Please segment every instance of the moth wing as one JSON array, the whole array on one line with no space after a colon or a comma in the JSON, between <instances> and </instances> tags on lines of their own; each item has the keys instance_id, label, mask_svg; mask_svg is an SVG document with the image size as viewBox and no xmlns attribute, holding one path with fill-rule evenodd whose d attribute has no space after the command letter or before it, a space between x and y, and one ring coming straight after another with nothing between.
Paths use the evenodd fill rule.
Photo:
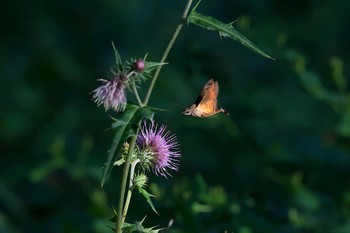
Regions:
<instances>
[{"instance_id":1,"label":"moth wing","mask_svg":"<svg viewBox=\"0 0 350 233\"><path fill-rule=\"evenodd\" d=\"M203 88L203 89L196 99L194 103L195 106L197 106L202 102L205 97L205 99L209 98L208 94L208 90L209 91L211 87L212 89L212 84L214 83L213 79L210 79L205 85Z\"/></svg>"},{"instance_id":2,"label":"moth wing","mask_svg":"<svg viewBox=\"0 0 350 233\"><path fill-rule=\"evenodd\" d=\"M217 111L217 98L219 89L218 84L218 82L217 82L212 79L210 79L206 84L204 87L202 92L200 96L203 96L201 100L198 104L196 109L201 112L203 116L209 116L214 115Z\"/></svg>"},{"instance_id":3,"label":"moth wing","mask_svg":"<svg viewBox=\"0 0 350 233\"><path fill-rule=\"evenodd\" d=\"M217 99L218 94L219 90L218 82L213 80L214 79L210 79L206 84L204 88L203 89L202 93L203 97L203 101L214 99Z\"/></svg>"},{"instance_id":4,"label":"moth wing","mask_svg":"<svg viewBox=\"0 0 350 233\"><path fill-rule=\"evenodd\" d=\"M216 99L214 100L210 100L203 102L200 103L196 108L197 111L200 112L202 117L206 117L208 116L215 115L217 112L217 103Z\"/></svg>"},{"instance_id":5,"label":"moth wing","mask_svg":"<svg viewBox=\"0 0 350 233\"><path fill-rule=\"evenodd\" d=\"M203 92L201 92L196 99L194 103L195 106L198 106L203 99L204 95L203 97Z\"/></svg>"}]
</instances>

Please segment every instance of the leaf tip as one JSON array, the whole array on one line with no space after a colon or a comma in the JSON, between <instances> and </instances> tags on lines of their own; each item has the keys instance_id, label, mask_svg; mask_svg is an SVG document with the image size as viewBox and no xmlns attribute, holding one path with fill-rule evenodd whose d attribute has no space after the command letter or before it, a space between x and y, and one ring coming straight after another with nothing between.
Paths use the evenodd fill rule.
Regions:
<instances>
[{"instance_id":1,"label":"leaf tip","mask_svg":"<svg viewBox=\"0 0 350 233\"><path fill-rule=\"evenodd\" d=\"M266 54L266 57L274 61L276 61L276 59Z\"/></svg>"},{"instance_id":2,"label":"leaf tip","mask_svg":"<svg viewBox=\"0 0 350 233\"><path fill-rule=\"evenodd\" d=\"M193 7L192 11L195 11L196 9L199 5L201 1L202 0L199 0L195 6Z\"/></svg>"}]
</instances>

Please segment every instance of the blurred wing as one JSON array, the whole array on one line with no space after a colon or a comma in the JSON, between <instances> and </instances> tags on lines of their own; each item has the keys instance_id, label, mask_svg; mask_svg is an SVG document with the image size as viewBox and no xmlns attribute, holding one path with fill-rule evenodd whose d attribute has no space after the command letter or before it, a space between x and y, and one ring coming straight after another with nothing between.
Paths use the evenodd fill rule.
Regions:
<instances>
[{"instance_id":1,"label":"blurred wing","mask_svg":"<svg viewBox=\"0 0 350 233\"><path fill-rule=\"evenodd\" d=\"M201 99L197 105L196 110L202 113L202 116L209 116L213 115L217 113L217 98L219 89L218 84L218 82L214 81L212 80L214 79L210 79L206 84L203 89L201 94L199 95L203 97Z\"/></svg>"}]
</instances>

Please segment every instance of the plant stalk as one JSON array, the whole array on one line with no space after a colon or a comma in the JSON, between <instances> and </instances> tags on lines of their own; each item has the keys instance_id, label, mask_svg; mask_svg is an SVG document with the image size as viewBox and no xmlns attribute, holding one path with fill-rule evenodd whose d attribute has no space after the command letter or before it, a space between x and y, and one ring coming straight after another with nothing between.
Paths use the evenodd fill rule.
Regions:
<instances>
[{"instance_id":1,"label":"plant stalk","mask_svg":"<svg viewBox=\"0 0 350 233\"><path fill-rule=\"evenodd\" d=\"M134 174L135 168L137 164L141 160L137 159L131 163L129 179L129 187L125 203L123 212L123 216L122 223L121 222L122 226L125 220L125 216L126 217L130 202L132 194L132 190Z\"/></svg>"},{"instance_id":2,"label":"plant stalk","mask_svg":"<svg viewBox=\"0 0 350 233\"><path fill-rule=\"evenodd\" d=\"M132 85L133 91L137 100L139 106L142 107L143 107L143 104L140 98L135 84Z\"/></svg>"},{"instance_id":3,"label":"plant stalk","mask_svg":"<svg viewBox=\"0 0 350 233\"><path fill-rule=\"evenodd\" d=\"M130 185L132 185L132 180L133 176L131 173L133 173L135 168L136 163L130 168L131 164L132 157L132 153L135 146L138 132L138 129L136 133L132 138L129 146L129 150L124 168L123 173L120 190L120 194L117 213L117 220L115 232L117 233L121 233L122 228L126 215L129 205L131 197L131 191L129 187L127 198L124 207L124 199L128 174L130 169L130 181ZM176 29L161 59L160 63L164 63L182 28L188 14L191 5L193 0L188 0L185 8L182 15L181 20ZM136 96L140 106L147 106L149 99L154 87L156 81L161 70L162 66L158 66L152 79L151 83L147 92L143 103L140 102L137 93Z\"/></svg>"},{"instance_id":4,"label":"plant stalk","mask_svg":"<svg viewBox=\"0 0 350 233\"><path fill-rule=\"evenodd\" d=\"M181 22L178 25L161 59L160 63L165 63L165 61L172 47L180 32L187 17L190 7L192 3L192 0L188 0L187 4L181 18ZM150 85L145 97L143 104L145 106L147 106L150 96L153 90L154 86L159 74L162 67L163 66L158 66L153 77Z\"/></svg>"},{"instance_id":5,"label":"plant stalk","mask_svg":"<svg viewBox=\"0 0 350 233\"><path fill-rule=\"evenodd\" d=\"M117 214L117 220L115 232L117 233L121 233L123 223L123 219L126 219L123 215L123 210L125 193L127 180L132 158L132 153L135 146L138 132L138 128L136 133L132 138L130 143L127 157L123 172L120 190L118 207Z\"/></svg>"}]
</instances>

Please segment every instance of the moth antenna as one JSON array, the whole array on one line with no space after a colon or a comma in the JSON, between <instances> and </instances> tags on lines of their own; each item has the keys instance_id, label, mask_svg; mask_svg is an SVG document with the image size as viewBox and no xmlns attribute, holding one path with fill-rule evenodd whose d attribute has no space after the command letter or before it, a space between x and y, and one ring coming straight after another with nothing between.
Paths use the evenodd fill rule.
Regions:
<instances>
[{"instance_id":1,"label":"moth antenna","mask_svg":"<svg viewBox=\"0 0 350 233\"><path fill-rule=\"evenodd\" d=\"M167 125L170 125L171 121L172 122L180 116L183 112L184 111L181 111L178 113L167 122Z\"/></svg>"},{"instance_id":2,"label":"moth antenna","mask_svg":"<svg viewBox=\"0 0 350 233\"><path fill-rule=\"evenodd\" d=\"M185 107L180 105L176 103L171 103L174 105L182 109L185 109Z\"/></svg>"}]
</instances>

